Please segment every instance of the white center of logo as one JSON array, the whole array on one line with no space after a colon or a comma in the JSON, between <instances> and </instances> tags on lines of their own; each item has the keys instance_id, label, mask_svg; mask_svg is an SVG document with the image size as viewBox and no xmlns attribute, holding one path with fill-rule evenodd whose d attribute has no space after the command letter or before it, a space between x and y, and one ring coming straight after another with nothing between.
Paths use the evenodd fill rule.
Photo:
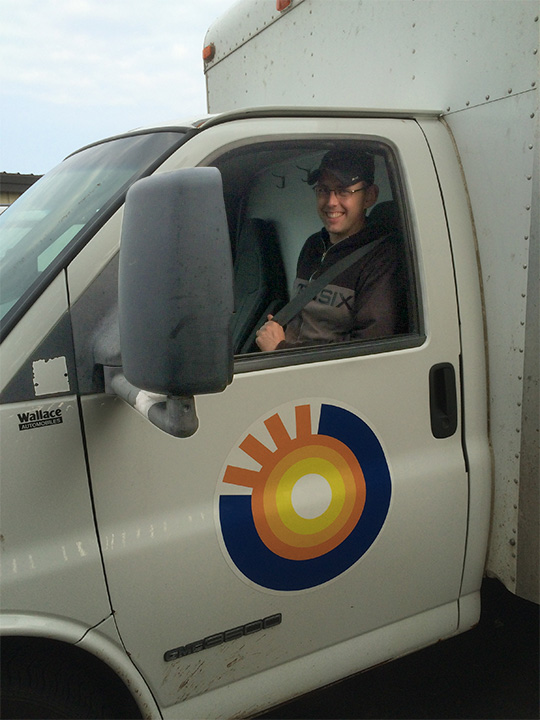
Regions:
<instances>
[{"instance_id":1,"label":"white center of logo","mask_svg":"<svg viewBox=\"0 0 540 720\"><path fill-rule=\"evenodd\" d=\"M314 473L303 475L294 485L291 496L291 501L294 509L300 517L307 519L313 519L321 516L328 508L332 500L332 490L330 485L326 479L321 475Z\"/></svg>"}]
</instances>

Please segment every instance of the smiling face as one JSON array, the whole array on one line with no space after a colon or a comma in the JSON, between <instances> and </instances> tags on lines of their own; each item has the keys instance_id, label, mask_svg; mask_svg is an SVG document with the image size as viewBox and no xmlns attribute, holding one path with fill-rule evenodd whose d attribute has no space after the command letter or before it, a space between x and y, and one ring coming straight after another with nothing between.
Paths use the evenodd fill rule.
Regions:
<instances>
[{"instance_id":1,"label":"smiling face","mask_svg":"<svg viewBox=\"0 0 540 720\"><path fill-rule=\"evenodd\" d=\"M365 223L365 213L368 208L375 204L378 196L378 188L374 185L367 186L364 180L347 187L347 189L356 191L347 198L338 197L334 191L329 194L317 195L317 211L330 236L330 241L334 244L362 230ZM318 185L333 190L341 189L344 187L335 176L324 169L318 180Z\"/></svg>"}]
</instances>

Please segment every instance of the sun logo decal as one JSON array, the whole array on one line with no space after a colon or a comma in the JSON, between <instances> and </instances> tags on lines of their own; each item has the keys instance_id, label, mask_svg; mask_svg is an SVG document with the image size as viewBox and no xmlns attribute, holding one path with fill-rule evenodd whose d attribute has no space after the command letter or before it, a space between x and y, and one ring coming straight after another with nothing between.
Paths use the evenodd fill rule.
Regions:
<instances>
[{"instance_id":1,"label":"sun logo decal","mask_svg":"<svg viewBox=\"0 0 540 720\"><path fill-rule=\"evenodd\" d=\"M380 532L387 516L391 494L391 481L387 462L377 437L364 421L345 408L323 403L315 403L294 406L294 433L287 429L284 419L291 419L290 405L254 426L229 457L218 486L217 505L218 524L227 554L243 576L261 587L281 591L296 591L314 587L332 580L353 565L371 546ZM313 416L318 412L317 433L312 430Z\"/></svg>"}]
</instances>

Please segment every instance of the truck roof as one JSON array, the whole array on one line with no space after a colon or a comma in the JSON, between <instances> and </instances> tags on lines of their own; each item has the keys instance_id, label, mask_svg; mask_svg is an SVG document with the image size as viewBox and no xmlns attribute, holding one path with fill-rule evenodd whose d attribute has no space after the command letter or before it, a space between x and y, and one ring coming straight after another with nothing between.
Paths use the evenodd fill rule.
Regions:
<instances>
[{"instance_id":1,"label":"truck roof","mask_svg":"<svg viewBox=\"0 0 540 720\"><path fill-rule=\"evenodd\" d=\"M442 114L440 110L384 109L341 107L329 107L323 106L319 107L299 106L265 106L261 107L252 107L240 108L221 113L209 115L200 126L206 128L215 125L235 120L242 120L252 118L294 117L301 118L315 117L388 118L409 119L431 117L438 117Z\"/></svg>"}]
</instances>

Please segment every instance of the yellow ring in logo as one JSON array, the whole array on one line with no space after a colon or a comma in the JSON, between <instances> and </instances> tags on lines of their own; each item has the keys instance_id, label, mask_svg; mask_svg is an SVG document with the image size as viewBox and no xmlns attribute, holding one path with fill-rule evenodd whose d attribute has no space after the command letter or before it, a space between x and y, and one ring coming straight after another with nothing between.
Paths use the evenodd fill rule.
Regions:
<instances>
[{"instance_id":1,"label":"yellow ring in logo","mask_svg":"<svg viewBox=\"0 0 540 720\"><path fill-rule=\"evenodd\" d=\"M333 463L321 457L317 458L312 455L294 463L284 473L278 485L276 499L277 513L283 524L291 531L303 535L311 535L322 531L337 520L345 501L345 484L339 471ZM311 475L323 478L332 494L327 508L320 514L308 518L299 513L293 502L293 495L298 483Z\"/></svg>"},{"instance_id":2,"label":"yellow ring in logo","mask_svg":"<svg viewBox=\"0 0 540 720\"><path fill-rule=\"evenodd\" d=\"M316 444L306 444L303 439L292 440L283 451L277 450L270 468L267 464L265 480L254 487L252 501L254 523L261 538L268 548L282 557L297 560L314 558L326 553L339 545L350 533L357 523L365 504L365 479L356 457L345 445L335 438L318 436ZM302 517L295 508L292 499L293 490L297 482L310 474L321 476L328 483L331 493L331 499L327 510L313 518Z\"/></svg>"}]
</instances>

